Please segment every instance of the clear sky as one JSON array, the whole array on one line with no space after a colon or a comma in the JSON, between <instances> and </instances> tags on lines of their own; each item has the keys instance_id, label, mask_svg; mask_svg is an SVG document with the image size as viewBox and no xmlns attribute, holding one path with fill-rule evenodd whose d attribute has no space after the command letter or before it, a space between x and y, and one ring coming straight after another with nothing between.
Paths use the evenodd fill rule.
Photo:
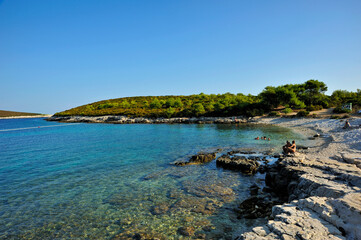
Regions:
<instances>
[{"instance_id":1,"label":"clear sky","mask_svg":"<svg viewBox=\"0 0 361 240\"><path fill-rule=\"evenodd\" d=\"M288 0L282 1L254 0L199 0L165 1L133 0L0 0L0 109L31 112L53 113L99 100L129 96L168 95L186 95L200 93L246 93L257 94L270 85L275 86L290 83L301 83L311 79L317 79L326 83L329 89L328 94L337 89L356 91L361 85L361 0L354 0Z\"/></svg>"}]
</instances>

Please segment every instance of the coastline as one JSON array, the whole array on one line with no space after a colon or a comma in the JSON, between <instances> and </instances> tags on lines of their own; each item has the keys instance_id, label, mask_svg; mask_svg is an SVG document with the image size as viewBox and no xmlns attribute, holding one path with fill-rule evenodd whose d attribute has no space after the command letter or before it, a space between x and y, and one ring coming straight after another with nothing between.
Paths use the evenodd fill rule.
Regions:
<instances>
[{"instance_id":1,"label":"coastline","mask_svg":"<svg viewBox=\"0 0 361 240\"><path fill-rule=\"evenodd\" d=\"M285 204L273 206L270 220L264 225L256 227L251 230L240 235L237 239L361 239L361 230L359 226L361 219L361 130L361 118L353 118L349 119L354 128L348 129L342 129L344 120L299 118L292 119L282 118L258 118L256 124L271 124L294 129L309 134L316 131L325 140L323 145L311 147L306 151L301 151L294 156L281 159L273 172L267 172L266 183L281 192L287 192L288 200Z\"/></svg>"},{"instance_id":2,"label":"coastline","mask_svg":"<svg viewBox=\"0 0 361 240\"><path fill-rule=\"evenodd\" d=\"M52 116L44 120L50 121L54 121L70 123L100 123L123 124L133 124L137 123L148 124L171 124L175 123L186 124L210 124L214 123L219 124L228 124L243 123L252 122L251 118L246 118L241 116L225 117L187 117L165 118L152 118L136 117L136 118L119 115L107 115L103 116Z\"/></svg>"},{"instance_id":3,"label":"coastline","mask_svg":"<svg viewBox=\"0 0 361 240\"><path fill-rule=\"evenodd\" d=\"M33 118L45 118L43 117L48 118L52 116L53 115L45 114L44 115L40 115L24 116L16 116L4 117L0 117L0 119L18 119Z\"/></svg>"},{"instance_id":4,"label":"coastline","mask_svg":"<svg viewBox=\"0 0 361 240\"><path fill-rule=\"evenodd\" d=\"M140 118L129 118L122 116L112 116L86 117L74 116L72 117L52 117L47 121L127 124L138 123L162 123L170 124L175 123L225 123L229 124L238 123L267 124L290 128L295 131L311 137L318 134L321 141L315 141L315 145L305 150L301 150L294 156L280 158L278 165L266 174L266 184L287 196L288 200L284 204L273 206L271 216L266 224L252 229L240 235L235 239L361 239L361 230L359 226L361 219L361 130L361 118L353 117L349 119L353 127L349 129L342 129L345 120L321 118L243 118L239 117L217 118L173 118L169 119L163 118L154 119Z\"/></svg>"}]
</instances>

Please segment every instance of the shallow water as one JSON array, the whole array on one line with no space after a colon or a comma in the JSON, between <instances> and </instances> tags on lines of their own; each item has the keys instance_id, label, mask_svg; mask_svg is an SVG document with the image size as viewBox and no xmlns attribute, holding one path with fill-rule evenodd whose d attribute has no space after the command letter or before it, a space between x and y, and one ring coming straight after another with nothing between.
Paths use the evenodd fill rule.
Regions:
<instances>
[{"instance_id":1,"label":"shallow water","mask_svg":"<svg viewBox=\"0 0 361 240\"><path fill-rule=\"evenodd\" d=\"M239 173L217 168L214 161L204 165L177 167L169 164L180 159L184 159L200 151L212 151L220 148L226 151L233 148L270 149L277 151L286 139L304 141L304 137L287 129L271 126L231 125L157 125L69 124L48 122L40 119L8 119L0 120L0 239L67 239L71 238L90 239L127 239L137 234L150 238L155 237L166 239L182 239L182 227L190 229L193 234L209 238L233 237L262 220L252 220L238 219L233 209L249 195L248 188L255 182L262 182L262 176L246 176ZM253 140L257 136L271 137L271 141Z\"/></svg>"}]
</instances>

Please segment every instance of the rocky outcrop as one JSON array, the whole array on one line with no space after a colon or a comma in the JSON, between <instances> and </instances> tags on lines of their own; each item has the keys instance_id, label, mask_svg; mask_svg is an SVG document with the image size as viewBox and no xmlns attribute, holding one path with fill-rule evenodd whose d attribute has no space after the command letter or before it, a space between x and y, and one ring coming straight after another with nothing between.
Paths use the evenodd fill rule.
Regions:
<instances>
[{"instance_id":1,"label":"rocky outcrop","mask_svg":"<svg viewBox=\"0 0 361 240\"><path fill-rule=\"evenodd\" d=\"M227 169L236 170L240 171L243 173L248 174L252 174L256 173L257 169L259 168L260 164L255 158L248 158L244 156L231 156L227 154L219 157L216 162L217 166L220 167Z\"/></svg>"},{"instance_id":2,"label":"rocky outcrop","mask_svg":"<svg viewBox=\"0 0 361 240\"><path fill-rule=\"evenodd\" d=\"M301 154L297 154L296 156L288 157L281 159L278 165L273 168L267 173L266 180L267 186L283 200L290 202L286 204L273 206L269 222L263 226L257 227L241 235L236 239L355 239L361 239L361 230L360 226L361 218L361 171L355 164L346 164L335 159L318 159L312 160ZM243 204L243 209L255 209L254 205L262 208L263 201L257 196L253 196ZM244 217L257 217L260 212L242 211L242 206L240 206L240 211Z\"/></svg>"},{"instance_id":3,"label":"rocky outcrop","mask_svg":"<svg viewBox=\"0 0 361 240\"><path fill-rule=\"evenodd\" d=\"M178 166L183 166L196 164L200 164L207 163L215 159L216 157L216 152L212 152L214 153L201 153L194 155L186 162L181 162L183 161L177 162L173 163Z\"/></svg>"},{"instance_id":4,"label":"rocky outcrop","mask_svg":"<svg viewBox=\"0 0 361 240\"><path fill-rule=\"evenodd\" d=\"M46 119L48 121L53 121L75 123L73 122L92 123L103 123L126 124L132 124L136 123L149 124L163 124L161 123L170 124L180 123L189 124L204 124L209 123L226 124L247 123L250 119L242 117L193 117L163 118L152 118L134 117L136 118L131 117L114 115L109 116L52 116Z\"/></svg>"},{"instance_id":5,"label":"rocky outcrop","mask_svg":"<svg viewBox=\"0 0 361 240\"><path fill-rule=\"evenodd\" d=\"M283 202L276 197L272 197L272 195L270 194L262 194L257 196L253 196L243 201L236 210L239 216L237 217L240 218L252 219L261 218L267 218L271 216L272 211L272 207Z\"/></svg>"}]
</instances>

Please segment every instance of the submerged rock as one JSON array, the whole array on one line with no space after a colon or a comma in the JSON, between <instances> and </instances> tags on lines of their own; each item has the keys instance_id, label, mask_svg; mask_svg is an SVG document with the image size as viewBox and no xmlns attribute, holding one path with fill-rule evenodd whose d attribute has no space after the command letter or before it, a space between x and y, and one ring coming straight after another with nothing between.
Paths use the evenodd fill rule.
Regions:
<instances>
[{"instance_id":1,"label":"submerged rock","mask_svg":"<svg viewBox=\"0 0 361 240\"><path fill-rule=\"evenodd\" d=\"M215 159L216 157L216 152L212 152L214 153L202 153L195 155L190 158L188 162L176 162L175 165L180 166L182 166L194 164L198 164L207 163Z\"/></svg>"},{"instance_id":2,"label":"submerged rock","mask_svg":"<svg viewBox=\"0 0 361 240\"><path fill-rule=\"evenodd\" d=\"M184 236L193 236L195 231L195 228L192 226L187 226L185 227L181 227L178 229L178 233Z\"/></svg>"},{"instance_id":3,"label":"submerged rock","mask_svg":"<svg viewBox=\"0 0 361 240\"><path fill-rule=\"evenodd\" d=\"M208 180L201 180L195 181L187 180L182 182L182 184L184 188L187 192L199 197L204 197L215 198L224 202L229 202L233 201L235 197L235 193L232 188L228 187L226 187L220 182L215 182L211 179Z\"/></svg>"},{"instance_id":4,"label":"submerged rock","mask_svg":"<svg viewBox=\"0 0 361 240\"><path fill-rule=\"evenodd\" d=\"M162 204L155 205L152 209L151 211L153 215L159 215L167 213L167 212L169 209L169 204L165 203L160 203Z\"/></svg>"},{"instance_id":5,"label":"submerged rock","mask_svg":"<svg viewBox=\"0 0 361 240\"><path fill-rule=\"evenodd\" d=\"M210 215L214 213L217 208L222 204L216 200L211 200L190 195L186 194L174 204L172 206L170 209L171 212L177 212L186 210L189 211L197 213L201 213L206 215Z\"/></svg>"}]
</instances>

